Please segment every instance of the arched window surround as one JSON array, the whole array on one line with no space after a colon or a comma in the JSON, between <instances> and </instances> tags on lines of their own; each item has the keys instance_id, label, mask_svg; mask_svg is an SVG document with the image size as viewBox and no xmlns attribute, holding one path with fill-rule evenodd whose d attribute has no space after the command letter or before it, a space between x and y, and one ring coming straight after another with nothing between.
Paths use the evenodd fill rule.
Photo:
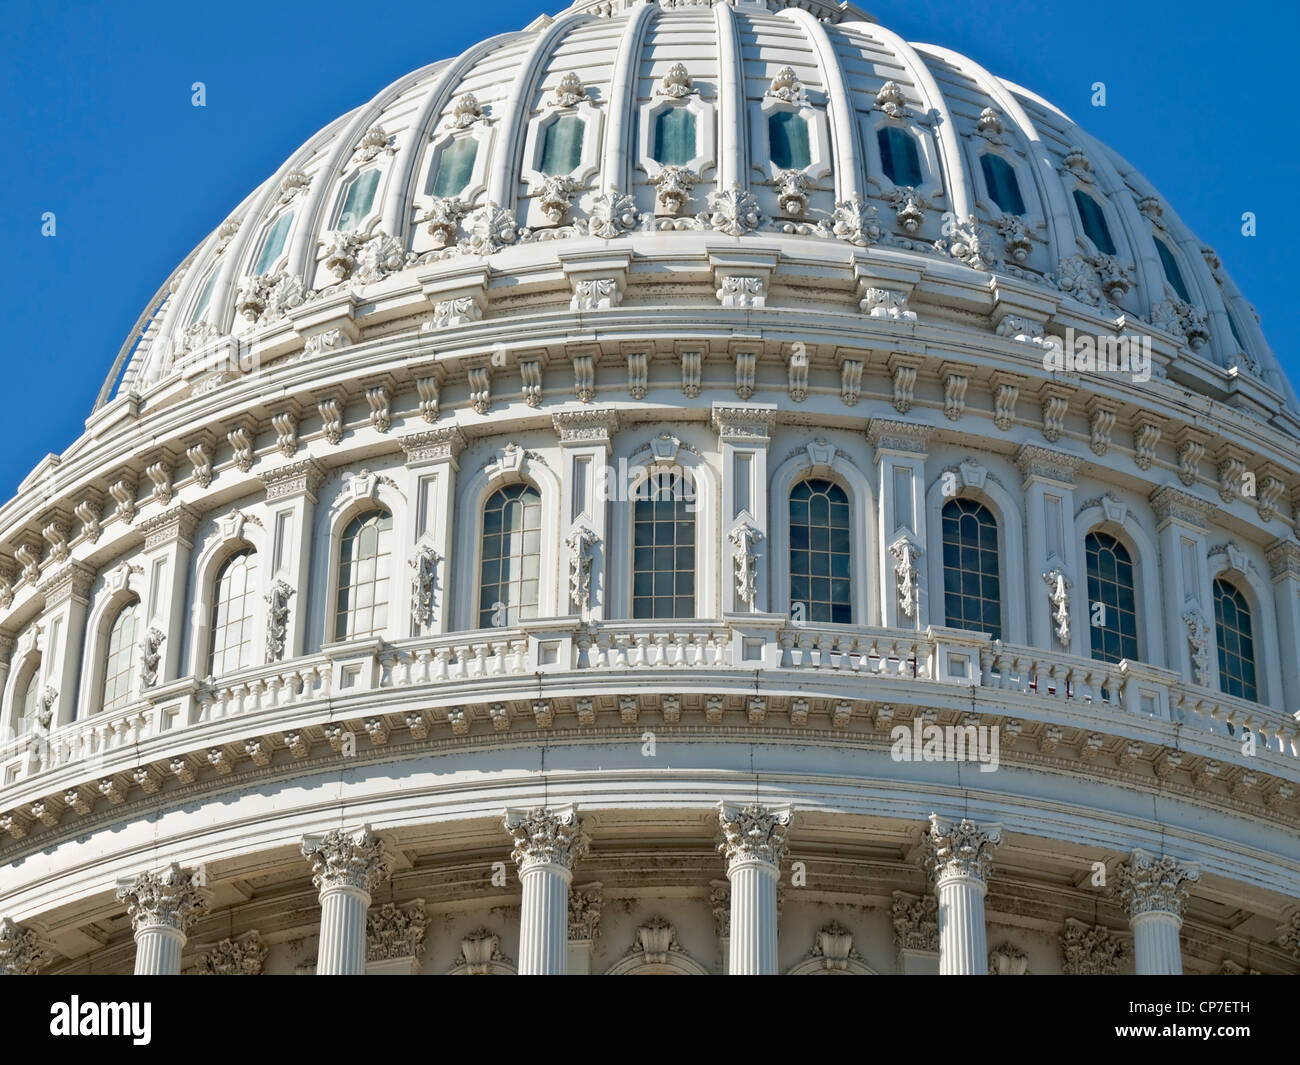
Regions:
<instances>
[{"instance_id":1,"label":"arched window surround","mask_svg":"<svg viewBox=\"0 0 1300 1065\"><path fill-rule=\"evenodd\" d=\"M39 678L38 683L44 685L45 654L45 641L43 629L39 622L33 621L19 636L12 655L4 696L4 727L0 732L0 737L17 735L22 711L22 702L34 673Z\"/></svg>"},{"instance_id":2,"label":"arched window surround","mask_svg":"<svg viewBox=\"0 0 1300 1065\"><path fill-rule=\"evenodd\" d=\"M897 187L885 173L878 142L878 132L885 127L893 127L906 133L916 145L921 165L923 181L915 190L926 198L933 199L943 192L942 172L934 139L928 129L904 118L892 118L879 110L874 110L861 118L862 141L865 150L870 183L876 184L886 196Z\"/></svg>"},{"instance_id":3,"label":"arched window surround","mask_svg":"<svg viewBox=\"0 0 1300 1065\"><path fill-rule=\"evenodd\" d=\"M640 107L638 122L638 150L635 167L643 171L652 182L665 166L652 157L656 121L663 112L681 108L688 110L695 116L696 154L684 165L701 176L716 166L716 122L713 104L704 99L698 91L679 100L666 96L656 96Z\"/></svg>"},{"instance_id":4,"label":"arched window surround","mask_svg":"<svg viewBox=\"0 0 1300 1065\"><path fill-rule=\"evenodd\" d=\"M77 709L80 720L102 711L106 658L111 630L121 610L133 602L141 605L137 631L137 659L139 640L148 627L148 619L144 616L143 600L144 579L132 569L129 562L124 562L103 576L85 623L85 649ZM137 663L134 684L139 695L139 668Z\"/></svg>"},{"instance_id":5,"label":"arched window surround","mask_svg":"<svg viewBox=\"0 0 1300 1065\"><path fill-rule=\"evenodd\" d=\"M431 178L435 179L441 163L442 155L458 141L472 139L478 143L468 185L455 196L462 201L473 203L486 191L488 170L494 127L486 121L479 121L464 129L449 127L436 134L430 142L423 165L416 172L416 202L422 206L430 204L435 197L432 191L425 192Z\"/></svg>"},{"instance_id":6,"label":"arched window surround","mask_svg":"<svg viewBox=\"0 0 1300 1065\"><path fill-rule=\"evenodd\" d=\"M409 604L411 571L408 563L413 549L407 499L390 476L383 471L366 469L359 471L339 471L324 488L333 488L334 494L323 518L318 518L312 571L310 603L320 605L308 607L300 598L300 590L291 601L291 609L307 610L307 647L322 647L350 642L335 640L335 607L337 603L343 534L354 519L374 511L387 511L392 517L389 563L389 597L385 631L358 640L376 639L395 640L408 637L412 631Z\"/></svg>"},{"instance_id":7,"label":"arched window surround","mask_svg":"<svg viewBox=\"0 0 1300 1065\"><path fill-rule=\"evenodd\" d=\"M477 631L479 583L482 566L483 513L486 502L497 489L521 482L531 485L540 494L542 509L541 550L537 614L538 619L552 618L568 612L560 606L562 552L559 532L560 482L552 470L521 447L497 449L458 493L455 545L457 564L447 567L450 601L454 606L455 627L459 630ZM567 575L563 591L567 599Z\"/></svg>"},{"instance_id":8,"label":"arched window surround","mask_svg":"<svg viewBox=\"0 0 1300 1065\"><path fill-rule=\"evenodd\" d=\"M923 559L930 595L921 595L921 625L943 626L945 617L942 591L944 587L942 508L950 498L970 499L986 507L998 524L998 553L1003 641L1024 646L1028 642L1027 627L1028 609L1025 584L1025 553L1022 512L1015 498L981 465L967 460L951 470L956 481L948 481L941 472L926 491L926 551L928 562ZM945 483L952 485L952 493L945 493Z\"/></svg>"},{"instance_id":9,"label":"arched window surround","mask_svg":"<svg viewBox=\"0 0 1300 1065\"><path fill-rule=\"evenodd\" d=\"M620 485L616 490L627 493L627 504L611 508L608 592L611 606L605 617L611 620L631 620L633 605L633 546L634 528L632 503L640 486L653 471L679 468L692 479L696 519L695 546L696 556L695 611L698 618L719 618L721 614L718 539L718 517L720 510L720 485L716 474L690 441L679 439L669 430L669 438L643 443L624 452L629 478L626 486ZM612 460L617 469L619 459L616 455ZM706 447L716 448L716 442Z\"/></svg>"},{"instance_id":10,"label":"arched window surround","mask_svg":"<svg viewBox=\"0 0 1300 1065\"><path fill-rule=\"evenodd\" d=\"M852 463L844 452L833 445L828 448L810 444L809 449L786 460L769 477L769 523L772 550L768 553L769 585L772 590L770 609L775 613L788 615L790 591L789 551L790 540L789 495L795 485L806 479L825 479L838 484L848 495L850 507L851 593L854 626L868 626L875 623L870 607L878 600L878 567L872 563L875 537L876 507L870 480Z\"/></svg>"},{"instance_id":11,"label":"arched window surround","mask_svg":"<svg viewBox=\"0 0 1300 1065\"><path fill-rule=\"evenodd\" d=\"M240 510L217 519L193 566L193 600L190 616L193 620L186 650L186 658L189 675L202 678L208 675L212 636L212 615L217 576L226 562L240 552L251 550L258 554L258 574L257 601L260 606L268 588L267 581L270 568L270 539L261 525ZM256 609L254 629L251 636L254 650L249 669L261 665L263 660L261 651L265 643L266 609ZM151 623L146 616L141 623L146 627ZM294 608L300 607L295 596Z\"/></svg>"},{"instance_id":12,"label":"arched window surround","mask_svg":"<svg viewBox=\"0 0 1300 1065\"><path fill-rule=\"evenodd\" d=\"M1222 578L1232 583L1245 598L1250 608L1253 630L1258 701L1261 706L1283 707L1280 648L1272 589L1259 574L1254 564L1234 545L1226 545L1209 554L1207 594L1211 596L1202 611L1207 623L1213 628L1215 621L1212 588L1215 578ZM1217 634L1212 634L1210 653L1212 691L1221 692L1218 665Z\"/></svg>"},{"instance_id":13,"label":"arched window surround","mask_svg":"<svg viewBox=\"0 0 1300 1065\"><path fill-rule=\"evenodd\" d=\"M832 173L832 150L825 106L816 106L807 98L797 101L787 101L771 96L765 96L762 101L752 103L751 136L755 153L752 168L770 182L783 170L773 162L769 123L772 116L779 113L797 114L807 124L809 141L809 165L797 169L813 182Z\"/></svg>"},{"instance_id":14,"label":"arched window surround","mask_svg":"<svg viewBox=\"0 0 1300 1065\"><path fill-rule=\"evenodd\" d=\"M1078 638L1072 640L1075 653L1083 657L1091 657L1090 605L1087 592L1086 539L1090 533L1103 533L1114 537L1128 550L1134 567L1138 643L1141 662L1164 669L1167 662L1159 568L1154 561L1160 557L1153 536L1138 523L1132 510L1125 503L1113 498L1085 507L1075 518L1075 556L1079 561L1079 570L1071 603L1071 625Z\"/></svg>"}]
</instances>

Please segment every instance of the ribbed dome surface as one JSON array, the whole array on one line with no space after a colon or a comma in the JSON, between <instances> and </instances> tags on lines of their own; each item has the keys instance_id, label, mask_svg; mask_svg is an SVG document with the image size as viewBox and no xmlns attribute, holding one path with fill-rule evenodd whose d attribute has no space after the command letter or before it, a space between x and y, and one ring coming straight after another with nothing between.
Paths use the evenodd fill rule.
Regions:
<instances>
[{"instance_id":1,"label":"ribbed dome surface","mask_svg":"<svg viewBox=\"0 0 1300 1065\"><path fill-rule=\"evenodd\" d=\"M177 372L189 354L216 337L248 338L278 314L342 285L373 295L433 261L486 255L495 269L525 244L546 240L605 244L633 254L695 229L757 242L781 233L806 239L810 254L838 258L837 244L951 264L1040 284L1134 330L1151 328L1172 338L1199 370L1183 383L1218 393L1215 379L1248 374L1296 411L1296 397L1260 332L1253 311L1206 248L1140 173L1047 102L948 49L904 41L855 8L817 1L735 0L731 3L608 0L582 3L402 78L304 144L205 241L159 292L120 356L100 401L118 390L145 393ZM1013 211L1001 183L1014 174Z\"/></svg>"}]
</instances>

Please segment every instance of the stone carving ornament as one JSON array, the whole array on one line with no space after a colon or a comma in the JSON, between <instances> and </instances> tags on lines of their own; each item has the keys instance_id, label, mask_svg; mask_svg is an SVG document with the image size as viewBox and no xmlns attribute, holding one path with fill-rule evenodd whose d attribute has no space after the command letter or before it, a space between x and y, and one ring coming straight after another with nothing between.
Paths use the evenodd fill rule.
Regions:
<instances>
[{"instance_id":1,"label":"stone carving ornament","mask_svg":"<svg viewBox=\"0 0 1300 1065\"><path fill-rule=\"evenodd\" d=\"M194 882L193 873L174 862L163 873L145 872L131 880L120 883L116 891L117 900L125 902L134 932L153 927L164 927L187 933L194 920L207 909L206 894Z\"/></svg>"},{"instance_id":2,"label":"stone carving ornament","mask_svg":"<svg viewBox=\"0 0 1300 1065\"><path fill-rule=\"evenodd\" d=\"M890 553L895 560L895 571L899 603L899 608L906 617L911 618L916 616L919 600L919 576L918 563L923 551L909 536L903 535L890 546Z\"/></svg>"},{"instance_id":3,"label":"stone carving ornament","mask_svg":"<svg viewBox=\"0 0 1300 1065\"><path fill-rule=\"evenodd\" d=\"M734 548L733 552L734 576L737 597L750 607L754 606L758 559L756 547L763 538L763 533L749 523L742 523L731 532L729 538Z\"/></svg>"},{"instance_id":4,"label":"stone carving ornament","mask_svg":"<svg viewBox=\"0 0 1300 1065\"><path fill-rule=\"evenodd\" d=\"M1001 842L1000 826L981 826L969 819L949 823L933 813L930 818L930 826L925 838L926 850L925 863L932 879L936 881L953 878L971 878L986 883L991 872L994 848Z\"/></svg>"},{"instance_id":5,"label":"stone carving ornament","mask_svg":"<svg viewBox=\"0 0 1300 1065\"><path fill-rule=\"evenodd\" d=\"M321 836L305 838L302 847L303 855L312 860L313 884L320 890L335 888L351 888L369 893L373 884L380 882L389 875L390 865L384 853L383 841L367 825L354 833L335 828Z\"/></svg>"},{"instance_id":6,"label":"stone carving ornament","mask_svg":"<svg viewBox=\"0 0 1300 1065\"><path fill-rule=\"evenodd\" d=\"M521 874L531 867L541 865L559 865L571 870L574 864L589 848L589 838L583 830L575 807L571 805L553 810L538 807L526 810L507 810L503 826L515 842L511 855Z\"/></svg>"},{"instance_id":7,"label":"stone carving ornament","mask_svg":"<svg viewBox=\"0 0 1300 1065\"><path fill-rule=\"evenodd\" d=\"M601 541L594 531L582 524L575 526L566 540L566 545L569 549L570 595L575 605L582 609L586 609L591 605L592 591L592 574L595 549Z\"/></svg>"},{"instance_id":8,"label":"stone carving ornament","mask_svg":"<svg viewBox=\"0 0 1300 1065\"><path fill-rule=\"evenodd\" d=\"M727 860L729 869L739 863L758 862L779 866L788 850L788 831L792 818L792 809L788 806L766 806L756 802L743 805L737 805L724 802L719 805L719 822L722 839L717 848Z\"/></svg>"}]
</instances>

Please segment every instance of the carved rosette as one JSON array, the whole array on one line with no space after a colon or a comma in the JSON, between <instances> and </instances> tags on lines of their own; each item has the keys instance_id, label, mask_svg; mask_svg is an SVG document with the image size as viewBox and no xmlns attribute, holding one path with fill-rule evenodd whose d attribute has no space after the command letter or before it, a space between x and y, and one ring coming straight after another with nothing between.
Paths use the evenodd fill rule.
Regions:
<instances>
[{"instance_id":1,"label":"carved rosette","mask_svg":"<svg viewBox=\"0 0 1300 1065\"><path fill-rule=\"evenodd\" d=\"M173 863L162 873L146 872L117 886L116 898L126 904L135 934L151 928L167 928L186 934L195 919L207 910L207 893L195 884L192 871Z\"/></svg>"},{"instance_id":2,"label":"carved rosette","mask_svg":"<svg viewBox=\"0 0 1300 1065\"><path fill-rule=\"evenodd\" d=\"M394 903L386 903L367 915L367 960L372 962L393 959L418 958L422 951L428 923L423 899L417 899L403 908Z\"/></svg>"},{"instance_id":3,"label":"carved rosette","mask_svg":"<svg viewBox=\"0 0 1300 1065\"><path fill-rule=\"evenodd\" d=\"M788 851L788 831L794 810L788 805L767 806L756 802L741 806L724 802L719 804L719 823L722 839L717 847L727 860L729 871L738 865L748 863L763 863L778 867Z\"/></svg>"},{"instance_id":4,"label":"carved rosette","mask_svg":"<svg viewBox=\"0 0 1300 1065\"><path fill-rule=\"evenodd\" d=\"M575 862L585 854L589 847L589 838L584 831L575 806L571 804L557 809L535 808L527 810L507 809L503 825L515 843L511 855L521 875L533 867L544 865L558 865L571 872Z\"/></svg>"},{"instance_id":5,"label":"carved rosette","mask_svg":"<svg viewBox=\"0 0 1300 1065\"><path fill-rule=\"evenodd\" d=\"M1159 857L1135 848L1128 862L1120 864L1117 869L1118 894L1131 919L1150 913L1167 913L1181 918L1190 884L1199 880L1199 867L1189 863L1182 863L1168 855Z\"/></svg>"},{"instance_id":6,"label":"carved rosette","mask_svg":"<svg viewBox=\"0 0 1300 1065\"><path fill-rule=\"evenodd\" d=\"M949 879L975 879L986 886L992 867L994 850L1001 840L1000 825L978 825L973 821L965 818L958 822L947 822L933 813L930 818L930 827L925 838L926 851L925 864L931 878L936 884Z\"/></svg>"},{"instance_id":7,"label":"carved rosette","mask_svg":"<svg viewBox=\"0 0 1300 1065\"><path fill-rule=\"evenodd\" d=\"M237 940L224 939L203 956L199 969L200 975L260 975L269 949L262 941L259 932L255 930Z\"/></svg>"},{"instance_id":8,"label":"carved rosette","mask_svg":"<svg viewBox=\"0 0 1300 1065\"><path fill-rule=\"evenodd\" d=\"M373 886L387 878L390 872L390 865L384 853L383 842L367 825L353 833L335 828L322 836L310 836L305 838L302 845L302 854L312 860L313 883L321 892L332 889L348 888L369 894Z\"/></svg>"},{"instance_id":9,"label":"carved rosette","mask_svg":"<svg viewBox=\"0 0 1300 1065\"><path fill-rule=\"evenodd\" d=\"M7 917L0 921L0 975L35 975L49 960L47 952L43 948L36 933L32 930L23 928Z\"/></svg>"}]
</instances>

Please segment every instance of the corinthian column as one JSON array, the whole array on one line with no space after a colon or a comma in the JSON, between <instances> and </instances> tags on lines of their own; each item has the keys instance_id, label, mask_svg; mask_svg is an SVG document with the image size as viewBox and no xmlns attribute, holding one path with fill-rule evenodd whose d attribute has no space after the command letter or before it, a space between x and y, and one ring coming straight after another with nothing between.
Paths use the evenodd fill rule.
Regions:
<instances>
[{"instance_id":1,"label":"corinthian column","mask_svg":"<svg viewBox=\"0 0 1300 1065\"><path fill-rule=\"evenodd\" d=\"M588 849L589 839L583 830L574 804L554 809L536 808L528 810L506 809L504 827L514 841L512 856L518 868L523 893L518 968L519 975L563 975L567 973L569 913L569 892L574 864Z\"/></svg>"},{"instance_id":2,"label":"corinthian column","mask_svg":"<svg viewBox=\"0 0 1300 1065\"><path fill-rule=\"evenodd\" d=\"M741 806L724 802L719 804L719 821L723 839L718 849L725 856L730 887L730 927L728 975L776 975L778 966L777 889L781 863L788 848L787 834L792 817L792 807L788 805L767 806L756 803Z\"/></svg>"},{"instance_id":3,"label":"corinthian column","mask_svg":"<svg viewBox=\"0 0 1300 1065\"><path fill-rule=\"evenodd\" d=\"M321 919L316 975L359 975L365 972L367 952L366 921L372 887L387 878L390 868L383 852L383 842L367 825L351 833L336 829L321 836L306 836L302 845L302 853L313 861L313 882L318 889L321 907Z\"/></svg>"},{"instance_id":4,"label":"corinthian column","mask_svg":"<svg viewBox=\"0 0 1300 1065\"><path fill-rule=\"evenodd\" d=\"M967 818L955 823L947 822L932 813L926 841L926 866L935 885L938 903L939 969L941 975L988 975L984 901L992 865L992 851L1000 842L1000 824L978 825Z\"/></svg>"},{"instance_id":5,"label":"corinthian column","mask_svg":"<svg viewBox=\"0 0 1300 1065\"><path fill-rule=\"evenodd\" d=\"M1181 863L1169 856L1159 857L1135 848L1128 862L1118 866L1119 895L1127 911L1134 937L1135 970L1138 975L1182 974L1181 952L1179 936L1188 884L1199 880L1199 867L1192 863Z\"/></svg>"},{"instance_id":6,"label":"corinthian column","mask_svg":"<svg viewBox=\"0 0 1300 1065\"><path fill-rule=\"evenodd\" d=\"M207 908L207 893L195 885L192 871L173 863L162 873L145 872L131 880L119 882L116 894L119 901L126 902L137 948L134 975L176 975L180 974L182 953L192 921Z\"/></svg>"}]
</instances>

